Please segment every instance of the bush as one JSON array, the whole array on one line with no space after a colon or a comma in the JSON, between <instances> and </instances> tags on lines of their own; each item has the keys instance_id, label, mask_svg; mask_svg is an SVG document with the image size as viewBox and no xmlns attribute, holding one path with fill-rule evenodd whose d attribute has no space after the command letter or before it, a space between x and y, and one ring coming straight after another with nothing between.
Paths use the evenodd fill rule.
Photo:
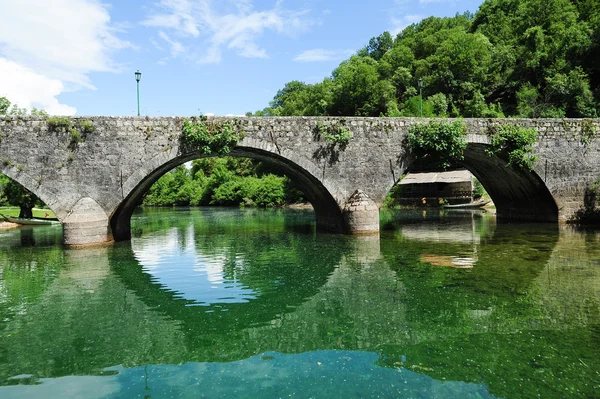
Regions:
<instances>
[{"instance_id":1,"label":"bush","mask_svg":"<svg viewBox=\"0 0 600 399\"><path fill-rule=\"evenodd\" d=\"M252 204L261 207L269 207L280 206L284 204L286 197L285 190L286 178L269 174L260 178L254 177L236 177L231 180L226 182L215 189L212 198L211 204L223 205Z\"/></svg>"},{"instance_id":2,"label":"bush","mask_svg":"<svg viewBox=\"0 0 600 399\"><path fill-rule=\"evenodd\" d=\"M344 121L340 122L336 122L330 125L326 125L320 122L317 122L317 128L323 139L327 142L333 145L337 144L343 147L347 145L352 137L350 132L348 128L344 125Z\"/></svg>"},{"instance_id":3,"label":"bush","mask_svg":"<svg viewBox=\"0 0 600 399\"><path fill-rule=\"evenodd\" d=\"M198 152L204 155L226 155L243 137L243 133L236 132L232 124L228 122L210 121L202 115L201 117L194 117L184 120L181 139L181 146L185 152Z\"/></svg>"},{"instance_id":4,"label":"bush","mask_svg":"<svg viewBox=\"0 0 600 399\"><path fill-rule=\"evenodd\" d=\"M512 125L502 125L491 130L489 134L491 137L491 145L487 152L489 156L498 156L506 160L509 166L513 166L518 167L524 170L531 170L538 157L532 154L533 146L537 142L538 131L534 128L528 128Z\"/></svg>"},{"instance_id":5,"label":"bush","mask_svg":"<svg viewBox=\"0 0 600 399\"><path fill-rule=\"evenodd\" d=\"M464 151L467 145L465 140L466 136L466 125L460 121L455 121L451 123L445 122L438 122L420 123L412 125L409 130L408 139L408 146L417 157L427 158L435 165L443 168L447 168L455 161L459 161L464 159Z\"/></svg>"}]
</instances>

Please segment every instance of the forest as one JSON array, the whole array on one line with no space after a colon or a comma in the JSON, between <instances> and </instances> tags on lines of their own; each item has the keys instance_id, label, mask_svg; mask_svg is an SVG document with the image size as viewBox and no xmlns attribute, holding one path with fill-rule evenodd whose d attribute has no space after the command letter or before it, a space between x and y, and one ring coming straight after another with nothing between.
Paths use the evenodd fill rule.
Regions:
<instances>
[{"instance_id":1,"label":"forest","mask_svg":"<svg viewBox=\"0 0 600 399\"><path fill-rule=\"evenodd\" d=\"M486 0L475 13L467 12L449 18L430 17L406 28L394 38L388 31L370 39L367 45L341 64L321 83L309 84L298 81L288 82L276 95L267 108L247 115L292 116L382 116L387 117L420 116L419 80L422 82L422 116L427 117L471 117L590 118L597 117L600 98L600 0L569 1L565 0Z\"/></svg>"}]
</instances>

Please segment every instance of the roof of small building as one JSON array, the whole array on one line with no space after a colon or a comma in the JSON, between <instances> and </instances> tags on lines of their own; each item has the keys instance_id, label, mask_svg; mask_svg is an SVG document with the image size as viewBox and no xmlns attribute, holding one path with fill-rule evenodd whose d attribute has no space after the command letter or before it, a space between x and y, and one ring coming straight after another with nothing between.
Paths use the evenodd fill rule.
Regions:
<instances>
[{"instance_id":1,"label":"roof of small building","mask_svg":"<svg viewBox=\"0 0 600 399\"><path fill-rule=\"evenodd\" d=\"M472 182L473 175L467 170L453 170L455 171L433 172L409 173L398 183L402 185L411 184L434 183L453 183Z\"/></svg>"}]
</instances>

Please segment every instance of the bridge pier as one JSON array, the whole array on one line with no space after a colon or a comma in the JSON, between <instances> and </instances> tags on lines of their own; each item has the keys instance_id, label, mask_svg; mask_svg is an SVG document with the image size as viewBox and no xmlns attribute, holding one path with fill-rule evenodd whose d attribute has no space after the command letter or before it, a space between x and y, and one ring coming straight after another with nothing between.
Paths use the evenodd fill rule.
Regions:
<instances>
[{"instance_id":1,"label":"bridge pier","mask_svg":"<svg viewBox=\"0 0 600 399\"><path fill-rule=\"evenodd\" d=\"M372 235L379 234L379 208L362 190L358 189L354 193L348 200L344 206L342 214L347 232L352 234L361 235Z\"/></svg>"},{"instance_id":2,"label":"bridge pier","mask_svg":"<svg viewBox=\"0 0 600 399\"><path fill-rule=\"evenodd\" d=\"M95 245L114 241L111 231L109 221L107 215L97 202L90 198L86 197L79 200L65 219L62 220L63 226L63 234L64 244L70 246Z\"/></svg>"}]
</instances>

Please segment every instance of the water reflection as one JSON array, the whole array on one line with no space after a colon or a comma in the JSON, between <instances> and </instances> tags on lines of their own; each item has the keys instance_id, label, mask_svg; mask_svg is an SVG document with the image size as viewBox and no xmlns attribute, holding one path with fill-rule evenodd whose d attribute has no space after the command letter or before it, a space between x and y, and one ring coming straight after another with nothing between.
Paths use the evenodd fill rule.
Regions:
<instances>
[{"instance_id":1,"label":"water reflection","mask_svg":"<svg viewBox=\"0 0 600 399\"><path fill-rule=\"evenodd\" d=\"M281 396L283 392L300 396L361 396L522 397L593 397L599 395L600 343L600 235L528 225L499 225L478 216L464 215L429 222L434 240L423 239L421 228L394 215L379 238L314 234L311 216L300 213L237 211L179 211L141 214L135 220L138 236L130 243L83 251L41 246L22 248L11 239L0 244L0 380L2 397L64 396L69 389L80 397L192 397ZM438 267L430 257L455 257L469 254L477 259L469 269ZM455 241L439 233L443 223L458 234ZM202 287L213 287L215 294L207 295Z\"/></svg>"},{"instance_id":2,"label":"water reflection","mask_svg":"<svg viewBox=\"0 0 600 399\"><path fill-rule=\"evenodd\" d=\"M256 298L257 292L246 286L240 281L237 275L242 274L245 264L244 260L241 256L229 259L225 256L208 256L203 254L201 248L196 248L193 226L189 226L183 235L175 228L160 232L149 233L142 238L133 238L132 245L134 255L141 265L144 272L148 273L153 281L178 293L182 297L204 307L219 303L244 303Z\"/></svg>"}]
</instances>

